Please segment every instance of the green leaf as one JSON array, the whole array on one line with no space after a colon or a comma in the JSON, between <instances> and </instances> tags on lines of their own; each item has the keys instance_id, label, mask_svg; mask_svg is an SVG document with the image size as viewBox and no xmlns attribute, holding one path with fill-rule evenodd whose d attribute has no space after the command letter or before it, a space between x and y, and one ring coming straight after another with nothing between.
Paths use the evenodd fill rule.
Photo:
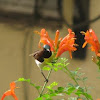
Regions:
<instances>
[{"instance_id":1,"label":"green leaf","mask_svg":"<svg viewBox=\"0 0 100 100\"><path fill-rule=\"evenodd\" d=\"M40 86L35 86L35 87L38 91L40 88Z\"/></svg>"},{"instance_id":2,"label":"green leaf","mask_svg":"<svg viewBox=\"0 0 100 100\"><path fill-rule=\"evenodd\" d=\"M23 82L27 82L32 86L34 86L38 91L40 88L40 86L36 86L35 84L31 83L31 80L29 79L20 78L16 81Z\"/></svg>"},{"instance_id":3,"label":"green leaf","mask_svg":"<svg viewBox=\"0 0 100 100\"><path fill-rule=\"evenodd\" d=\"M81 69L82 68L77 67L76 70L77 71Z\"/></svg>"},{"instance_id":4,"label":"green leaf","mask_svg":"<svg viewBox=\"0 0 100 100\"><path fill-rule=\"evenodd\" d=\"M30 79L19 78L17 81L23 81L21 82L25 81L29 83L30 81Z\"/></svg>"},{"instance_id":5,"label":"green leaf","mask_svg":"<svg viewBox=\"0 0 100 100\"><path fill-rule=\"evenodd\" d=\"M67 62L69 60L65 58L60 58L62 62Z\"/></svg>"},{"instance_id":6,"label":"green leaf","mask_svg":"<svg viewBox=\"0 0 100 100\"><path fill-rule=\"evenodd\" d=\"M40 86L36 86L35 84L31 83L29 84L32 86L34 86L38 91L40 88Z\"/></svg>"},{"instance_id":7,"label":"green leaf","mask_svg":"<svg viewBox=\"0 0 100 100\"><path fill-rule=\"evenodd\" d=\"M54 93L50 93L50 96L52 96L50 97L57 96L57 93L53 92Z\"/></svg>"},{"instance_id":8,"label":"green leaf","mask_svg":"<svg viewBox=\"0 0 100 100\"><path fill-rule=\"evenodd\" d=\"M39 97L34 100L43 100L43 97Z\"/></svg>"},{"instance_id":9,"label":"green leaf","mask_svg":"<svg viewBox=\"0 0 100 100\"><path fill-rule=\"evenodd\" d=\"M53 64L51 63L47 63L47 65L50 65L48 66L53 67Z\"/></svg>"},{"instance_id":10,"label":"green leaf","mask_svg":"<svg viewBox=\"0 0 100 100\"><path fill-rule=\"evenodd\" d=\"M83 77L83 81L86 81L88 78L87 77Z\"/></svg>"},{"instance_id":11,"label":"green leaf","mask_svg":"<svg viewBox=\"0 0 100 100\"><path fill-rule=\"evenodd\" d=\"M76 78L77 81L82 79L80 79L80 78Z\"/></svg>"},{"instance_id":12,"label":"green leaf","mask_svg":"<svg viewBox=\"0 0 100 100\"><path fill-rule=\"evenodd\" d=\"M65 96L61 93L60 93L58 94L56 95L58 96Z\"/></svg>"},{"instance_id":13,"label":"green leaf","mask_svg":"<svg viewBox=\"0 0 100 100\"><path fill-rule=\"evenodd\" d=\"M56 67L52 68L55 70L53 71L58 71L58 68Z\"/></svg>"},{"instance_id":14,"label":"green leaf","mask_svg":"<svg viewBox=\"0 0 100 100\"><path fill-rule=\"evenodd\" d=\"M69 98L67 99L69 100L77 100L77 97L71 97Z\"/></svg>"},{"instance_id":15,"label":"green leaf","mask_svg":"<svg viewBox=\"0 0 100 100\"><path fill-rule=\"evenodd\" d=\"M43 69L44 70L50 71L52 69L50 67L44 66Z\"/></svg>"},{"instance_id":16,"label":"green leaf","mask_svg":"<svg viewBox=\"0 0 100 100\"><path fill-rule=\"evenodd\" d=\"M86 73L80 73L82 72L78 73L79 78L80 77Z\"/></svg>"},{"instance_id":17,"label":"green leaf","mask_svg":"<svg viewBox=\"0 0 100 100\"><path fill-rule=\"evenodd\" d=\"M58 85L58 83L56 82L51 83L49 86L47 86L48 89L52 89L53 87Z\"/></svg>"},{"instance_id":18,"label":"green leaf","mask_svg":"<svg viewBox=\"0 0 100 100\"><path fill-rule=\"evenodd\" d=\"M90 94L86 93L82 94L84 95L91 100L93 100L92 96Z\"/></svg>"},{"instance_id":19,"label":"green leaf","mask_svg":"<svg viewBox=\"0 0 100 100\"><path fill-rule=\"evenodd\" d=\"M73 87L75 86L71 83L66 84L69 86Z\"/></svg>"},{"instance_id":20,"label":"green leaf","mask_svg":"<svg viewBox=\"0 0 100 100\"><path fill-rule=\"evenodd\" d=\"M71 71L71 72L74 76L77 75L78 71Z\"/></svg>"},{"instance_id":21,"label":"green leaf","mask_svg":"<svg viewBox=\"0 0 100 100\"><path fill-rule=\"evenodd\" d=\"M75 88L76 89L72 84L68 84L68 88L67 86L64 91L69 95L74 92Z\"/></svg>"},{"instance_id":22,"label":"green leaf","mask_svg":"<svg viewBox=\"0 0 100 100\"><path fill-rule=\"evenodd\" d=\"M50 95L48 94L44 94L43 97L47 98L45 99L50 98Z\"/></svg>"},{"instance_id":23,"label":"green leaf","mask_svg":"<svg viewBox=\"0 0 100 100\"><path fill-rule=\"evenodd\" d=\"M84 89L80 87L79 87L77 91L74 93L79 96L82 94L84 94Z\"/></svg>"},{"instance_id":24,"label":"green leaf","mask_svg":"<svg viewBox=\"0 0 100 100\"><path fill-rule=\"evenodd\" d=\"M71 88L68 88L67 94L70 95L72 93L74 93L72 92L76 89L73 87L69 87Z\"/></svg>"},{"instance_id":25,"label":"green leaf","mask_svg":"<svg viewBox=\"0 0 100 100\"><path fill-rule=\"evenodd\" d=\"M58 87L58 92L60 93L64 91L64 88L62 87Z\"/></svg>"},{"instance_id":26,"label":"green leaf","mask_svg":"<svg viewBox=\"0 0 100 100\"><path fill-rule=\"evenodd\" d=\"M55 63L54 66L56 67L65 65L62 63Z\"/></svg>"}]
</instances>

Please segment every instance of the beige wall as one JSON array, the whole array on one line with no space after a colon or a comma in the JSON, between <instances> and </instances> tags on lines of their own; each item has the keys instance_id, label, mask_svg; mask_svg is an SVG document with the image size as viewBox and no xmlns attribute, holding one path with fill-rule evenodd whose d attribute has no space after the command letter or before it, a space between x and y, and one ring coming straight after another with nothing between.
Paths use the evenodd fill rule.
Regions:
<instances>
[{"instance_id":1,"label":"beige wall","mask_svg":"<svg viewBox=\"0 0 100 100\"><path fill-rule=\"evenodd\" d=\"M9 89L9 83L19 78L20 77L31 78L33 82L39 85L43 85L44 81L44 79L41 74L39 70L34 62L34 59L31 57L29 57L29 54L37 50L38 48L37 43L38 45L39 37L37 34L33 34L33 31L36 30L40 31L41 28L37 27L24 27L23 24L22 24L15 22L6 22L0 21L0 97L2 96L3 92ZM88 50L87 54L87 58L85 60L81 60L73 59L71 60L68 53L66 55L69 60L67 60L71 63L70 65L71 69L73 69L77 67L81 67L83 72L87 73L84 75L88 76L87 86L96 87L92 89L92 94L94 98L94 100L99 97L100 99L100 81L95 77L99 76L98 72L97 71L97 67L91 60L91 56L95 54ZM27 100L31 100L36 97L37 97L37 91L32 87L27 84L18 83L17 85L22 88L18 89L16 89L16 92L18 96L19 100L25 100L26 96L28 96L27 99ZM55 81L59 82L59 86L61 85L65 86L67 82L71 81L70 79L66 78L66 75L60 71L56 72L53 72L51 75L49 83ZM100 7L99 6L99 0L91 0L90 11L90 19L94 18L95 17L99 14ZM64 2L65 7L64 5L64 12L67 12L65 11L66 7L68 7L67 10L68 11L66 14L64 13L65 19L67 16L67 21L68 19L69 23L72 23L71 18L72 20L72 10L73 0L64 0L65 2L67 1L69 2L67 6L66 6ZM100 20L96 21L98 22L92 23L90 27L94 29L100 39L99 31L100 21ZM60 31L62 37L66 35L67 31L67 29L64 24L64 26ZM47 31L52 34L50 34L53 39L54 35L54 34L56 30L50 30L48 27ZM7 100L11 100L10 96L4 99ZM45 74L47 74L46 71ZM27 92L25 91L26 89L27 91Z\"/></svg>"}]
</instances>

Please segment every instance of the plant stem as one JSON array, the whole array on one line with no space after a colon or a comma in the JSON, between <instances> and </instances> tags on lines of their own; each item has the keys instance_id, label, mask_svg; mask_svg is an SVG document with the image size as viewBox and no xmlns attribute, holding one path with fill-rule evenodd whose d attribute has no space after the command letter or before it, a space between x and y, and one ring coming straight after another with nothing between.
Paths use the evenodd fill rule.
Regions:
<instances>
[{"instance_id":1,"label":"plant stem","mask_svg":"<svg viewBox=\"0 0 100 100\"><path fill-rule=\"evenodd\" d=\"M77 81L68 68L65 68L68 72L67 74L74 80L75 83L78 85L79 85ZM65 72L66 72L66 71ZM68 74L69 73L69 74Z\"/></svg>"},{"instance_id":2,"label":"plant stem","mask_svg":"<svg viewBox=\"0 0 100 100\"><path fill-rule=\"evenodd\" d=\"M69 69L64 67L65 68L64 72L68 75L69 75L71 79L72 78L77 85L79 85L77 81L70 71ZM87 100L89 100L89 98L88 97L84 95L85 96ZM86 86L85 87L87 93L87 89ZM85 85L85 83L83 84Z\"/></svg>"},{"instance_id":3,"label":"plant stem","mask_svg":"<svg viewBox=\"0 0 100 100\"><path fill-rule=\"evenodd\" d=\"M47 84L48 82L46 80L43 86L41 91L40 96L41 97ZM50 75L52 71L52 68L48 73L47 80L49 80Z\"/></svg>"}]
</instances>

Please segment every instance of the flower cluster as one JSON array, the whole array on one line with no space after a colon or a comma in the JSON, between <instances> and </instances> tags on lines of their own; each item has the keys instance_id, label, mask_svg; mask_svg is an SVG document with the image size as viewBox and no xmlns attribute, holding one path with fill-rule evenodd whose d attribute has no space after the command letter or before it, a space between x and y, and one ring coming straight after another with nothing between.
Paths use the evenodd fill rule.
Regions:
<instances>
[{"instance_id":1,"label":"flower cluster","mask_svg":"<svg viewBox=\"0 0 100 100\"><path fill-rule=\"evenodd\" d=\"M95 36L95 32L91 29L87 30L86 34L85 32L81 32L84 33L85 37L84 36L85 42L83 45L83 49L85 47L88 42L91 46L90 49L95 52L96 55L100 57L100 44L96 35Z\"/></svg>"},{"instance_id":2,"label":"flower cluster","mask_svg":"<svg viewBox=\"0 0 100 100\"><path fill-rule=\"evenodd\" d=\"M100 44L97 37L95 33L92 29L90 29L85 32L81 32L86 36L84 37L85 41L82 47L84 48L85 47L87 43L91 45L90 49L92 50L90 51L94 51L96 55L96 57L92 56L92 61L98 65L100 71Z\"/></svg>"},{"instance_id":3,"label":"flower cluster","mask_svg":"<svg viewBox=\"0 0 100 100\"><path fill-rule=\"evenodd\" d=\"M43 45L47 44L51 47L51 51L55 53L56 53L56 57L62 56L60 55L66 51L69 51L70 56L72 59L72 54L70 53L77 50L75 47L76 43L75 45L75 36L74 31L73 33L71 29L68 29L69 34L67 35L63 38L59 38L59 32L60 34L59 30L57 30L55 35L55 39L53 40L49 37L48 32L44 29L42 29L40 33L38 32L37 32L40 36L39 47L41 47L41 43L43 43Z\"/></svg>"}]
</instances>

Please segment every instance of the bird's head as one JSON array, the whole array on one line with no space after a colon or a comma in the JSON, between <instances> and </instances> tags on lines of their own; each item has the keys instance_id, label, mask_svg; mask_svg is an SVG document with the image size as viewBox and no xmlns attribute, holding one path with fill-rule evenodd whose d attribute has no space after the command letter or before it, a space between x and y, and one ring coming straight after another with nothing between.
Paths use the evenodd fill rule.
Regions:
<instances>
[{"instance_id":1,"label":"bird's head","mask_svg":"<svg viewBox=\"0 0 100 100\"><path fill-rule=\"evenodd\" d=\"M44 45L43 47L46 51L50 51L50 49L51 49L49 45L45 44L47 45Z\"/></svg>"}]
</instances>

